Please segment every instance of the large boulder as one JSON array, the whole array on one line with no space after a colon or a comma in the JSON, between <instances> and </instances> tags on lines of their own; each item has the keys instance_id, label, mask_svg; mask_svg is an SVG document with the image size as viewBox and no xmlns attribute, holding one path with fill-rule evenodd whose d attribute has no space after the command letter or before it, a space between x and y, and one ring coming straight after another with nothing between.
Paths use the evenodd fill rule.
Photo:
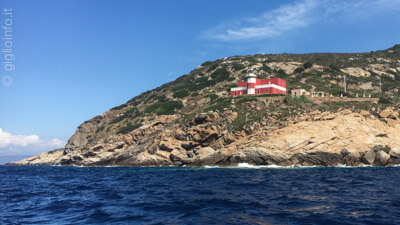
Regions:
<instances>
[{"instance_id":1,"label":"large boulder","mask_svg":"<svg viewBox=\"0 0 400 225\"><path fill-rule=\"evenodd\" d=\"M361 157L361 161L366 164L371 165L372 165L375 159L376 152L371 149L371 150L368 151L364 153L365 154Z\"/></svg>"},{"instance_id":2,"label":"large boulder","mask_svg":"<svg viewBox=\"0 0 400 225\"><path fill-rule=\"evenodd\" d=\"M372 82L367 82L365 83L364 83L358 86L360 89L365 90L373 90Z\"/></svg>"},{"instance_id":3,"label":"large boulder","mask_svg":"<svg viewBox=\"0 0 400 225\"><path fill-rule=\"evenodd\" d=\"M400 165L400 158L390 158L387 163L386 166L396 166Z\"/></svg>"},{"instance_id":4,"label":"large boulder","mask_svg":"<svg viewBox=\"0 0 400 225\"><path fill-rule=\"evenodd\" d=\"M189 160L187 154L184 154L183 152L176 149L172 151L170 155L170 159L174 165L180 166L185 164L189 162L186 162Z\"/></svg>"},{"instance_id":5,"label":"large boulder","mask_svg":"<svg viewBox=\"0 0 400 225\"><path fill-rule=\"evenodd\" d=\"M361 161L366 164L371 165L383 166L386 165L390 157L389 152L391 152L391 151L390 147L381 145L376 145L378 146L375 146L366 152L364 154L361 158Z\"/></svg>"},{"instance_id":6,"label":"large boulder","mask_svg":"<svg viewBox=\"0 0 400 225\"><path fill-rule=\"evenodd\" d=\"M384 151L385 153L389 153L391 149L389 148L391 147L384 145L386 146L382 145L378 145L374 146L371 150L373 150L375 152Z\"/></svg>"},{"instance_id":7,"label":"large boulder","mask_svg":"<svg viewBox=\"0 0 400 225\"><path fill-rule=\"evenodd\" d=\"M395 128L393 127L397 127L396 126L399 122L399 120L395 119L387 118L387 123L389 126Z\"/></svg>"},{"instance_id":8,"label":"large boulder","mask_svg":"<svg viewBox=\"0 0 400 225\"><path fill-rule=\"evenodd\" d=\"M387 163L390 157L390 155L383 151L378 151L376 155L373 164L377 166L385 166Z\"/></svg>"},{"instance_id":9,"label":"large boulder","mask_svg":"<svg viewBox=\"0 0 400 225\"><path fill-rule=\"evenodd\" d=\"M352 76L359 77L370 77L371 75L371 73L358 67L351 67L347 68L341 69L341 71L348 74Z\"/></svg>"},{"instance_id":10,"label":"large boulder","mask_svg":"<svg viewBox=\"0 0 400 225\"><path fill-rule=\"evenodd\" d=\"M344 157L350 154L351 152L347 149L345 148L340 151L340 152L343 157Z\"/></svg>"},{"instance_id":11,"label":"large boulder","mask_svg":"<svg viewBox=\"0 0 400 225\"><path fill-rule=\"evenodd\" d=\"M246 162L257 165L277 165L284 161L288 159L288 157L281 152L275 152L271 150L261 147L251 147L251 148L244 150L245 157L242 158L243 162Z\"/></svg>"},{"instance_id":12,"label":"large boulder","mask_svg":"<svg viewBox=\"0 0 400 225\"><path fill-rule=\"evenodd\" d=\"M381 112L380 112L379 116L382 118L390 118L395 120L398 119L399 114L392 109L394 108L389 107L387 108Z\"/></svg>"},{"instance_id":13,"label":"large boulder","mask_svg":"<svg viewBox=\"0 0 400 225\"><path fill-rule=\"evenodd\" d=\"M344 164L346 164L348 166L359 166L361 162L360 161L360 154L357 152L351 152L351 153L346 155L345 157L344 155Z\"/></svg>"},{"instance_id":14,"label":"large boulder","mask_svg":"<svg viewBox=\"0 0 400 225\"><path fill-rule=\"evenodd\" d=\"M394 148L389 152L391 153L389 153L391 157L396 159L400 159L400 148Z\"/></svg>"},{"instance_id":15,"label":"large boulder","mask_svg":"<svg viewBox=\"0 0 400 225\"><path fill-rule=\"evenodd\" d=\"M209 147L203 147L205 148L201 148L198 150L196 152L200 158L204 158L209 156L215 153L215 150L213 148Z\"/></svg>"},{"instance_id":16,"label":"large boulder","mask_svg":"<svg viewBox=\"0 0 400 225\"><path fill-rule=\"evenodd\" d=\"M183 141L187 140L187 133L183 130L181 128L177 127L177 128L173 130L173 135L175 139Z\"/></svg>"},{"instance_id":17,"label":"large boulder","mask_svg":"<svg viewBox=\"0 0 400 225\"><path fill-rule=\"evenodd\" d=\"M208 122L212 122L218 119L219 118L219 114L216 112L210 112L206 113L202 113L198 115L194 118L194 124L203 124Z\"/></svg>"},{"instance_id":18,"label":"large boulder","mask_svg":"<svg viewBox=\"0 0 400 225\"><path fill-rule=\"evenodd\" d=\"M343 164L343 159L342 155L336 153L320 152L308 152L306 153L301 153L293 155L290 159L294 165L311 166L336 166L340 164Z\"/></svg>"}]
</instances>

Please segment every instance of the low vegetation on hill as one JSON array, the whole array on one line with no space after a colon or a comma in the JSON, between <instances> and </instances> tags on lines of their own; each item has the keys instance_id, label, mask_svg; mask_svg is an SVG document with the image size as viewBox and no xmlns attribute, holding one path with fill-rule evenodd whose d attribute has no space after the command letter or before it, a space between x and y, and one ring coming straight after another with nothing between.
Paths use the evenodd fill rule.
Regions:
<instances>
[{"instance_id":1,"label":"low vegetation on hill","mask_svg":"<svg viewBox=\"0 0 400 225\"><path fill-rule=\"evenodd\" d=\"M399 96L400 80L400 44L383 51L363 53L327 53L266 55L236 56L217 60L212 62L208 61L204 63L190 73L150 91L143 93L124 104L110 109L118 112L107 126L112 128L103 132L117 132L125 123L137 124L142 120L152 120L158 115L180 114L185 119L178 122L187 121L197 113L208 111L223 111L235 107L234 111L240 111L241 107L236 105L246 101L269 96L267 95L257 96L253 98L237 97L233 102L229 92L230 88L235 87L239 81L244 81L249 68L254 68L259 79L278 77L286 80L288 92L292 89L302 88L308 91L324 92L328 95L351 97L361 96L380 98L379 104L397 104L400 100ZM289 105L298 105L302 107L308 107L313 104L310 100L286 97L282 103ZM345 94L343 84L346 76L347 91ZM350 104L343 102L343 107ZM325 104L326 107L333 104Z\"/></svg>"}]
</instances>

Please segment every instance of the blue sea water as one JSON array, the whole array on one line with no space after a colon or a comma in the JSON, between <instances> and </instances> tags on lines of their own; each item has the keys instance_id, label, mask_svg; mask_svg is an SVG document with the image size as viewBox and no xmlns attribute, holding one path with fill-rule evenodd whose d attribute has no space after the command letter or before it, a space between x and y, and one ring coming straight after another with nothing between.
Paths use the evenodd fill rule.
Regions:
<instances>
[{"instance_id":1,"label":"blue sea water","mask_svg":"<svg viewBox=\"0 0 400 225\"><path fill-rule=\"evenodd\" d=\"M200 168L170 168L86 167L54 167L48 166L26 167L20 166L10 167L0 166L0 224L386 224L400 224L400 167L384 168L312 168L292 169Z\"/></svg>"}]
</instances>

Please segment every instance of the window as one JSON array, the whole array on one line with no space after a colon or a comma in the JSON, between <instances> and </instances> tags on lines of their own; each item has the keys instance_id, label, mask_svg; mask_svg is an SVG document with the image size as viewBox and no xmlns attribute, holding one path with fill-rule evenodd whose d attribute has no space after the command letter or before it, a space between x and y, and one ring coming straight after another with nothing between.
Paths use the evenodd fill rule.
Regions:
<instances>
[{"instance_id":1,"label":"window","mask_svg":"<svg viewBox=\"0 0 400 225\"><path fill-rule=\"evenodd\" d=\"M237 94L236 90L234 93L235 97Z\"/></svg>"}]
</instances>

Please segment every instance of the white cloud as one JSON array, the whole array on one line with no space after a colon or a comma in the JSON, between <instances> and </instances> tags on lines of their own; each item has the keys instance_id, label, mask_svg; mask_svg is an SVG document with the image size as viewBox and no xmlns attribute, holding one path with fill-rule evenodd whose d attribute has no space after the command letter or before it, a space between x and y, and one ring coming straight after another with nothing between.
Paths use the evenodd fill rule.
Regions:
<instances>
[{"instance_id":1,"label":"white cloud","mask_svg":"<svg viewBox=\"0 0 400 225\"><path fill-rule=\"evenodd\" d=\"M25 147L25 146L33 144L36 144L40 142L40 140L39 136L35 135L13 135L9 133L5 132L0 128L0 148L2 147L6 147L10 145L19 146Z\"/></svg>"},{"instance_id":2,"label":"white cloud","mask_svg":"<svg viewBox=\"0 0 400 225\"><path fill-rule=\"evenodd\" d=\"M400 0L352 0L348 1L340 0L304 0L302 1L297 1L291 4L282 5L278 8L263 14L257 17L249 18L245 18L241 20L222 24L204 33L203 37L225 41L246 40L278 37L286 33L297 29L306 27L318 22L325 20L330 21L338 21L355 20L389 12L400 12Z\"/></svg>"},{"instance_id":3,"label":"white cloud","mask_svg":"<svg viewBox=\"0 0 400 225\"><path fill-rule=\"evenodd\" d=\"M26 150L30 152L45 151L52 150L50 149L56 148L63 147L64 142L60 140L55 138L51 140L43 140L37 135L17 135L8 133L4 131L0 128L0 155L7 155L7 154L11 155L17 151L21 153L21 150Z\"/></svg>"},{"instance_id":4,"label":"white cloud","mask_svg":"<svg viewBox=\"0 0 400 225\"><path fill-rule=\"evenodd\" d=\"M64 142L58 139L55 138L51 140L48 144L49 146L56 147L60 147L64 145Z\"/></svg>"}]
</instances>

